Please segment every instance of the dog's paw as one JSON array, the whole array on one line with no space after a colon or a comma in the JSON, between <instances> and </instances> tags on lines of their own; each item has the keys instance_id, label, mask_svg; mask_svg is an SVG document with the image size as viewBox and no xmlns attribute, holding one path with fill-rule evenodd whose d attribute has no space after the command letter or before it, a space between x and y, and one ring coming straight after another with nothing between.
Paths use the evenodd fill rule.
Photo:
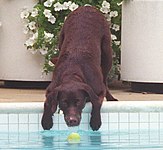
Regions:
<instances>
[{"instance_id":1,"label":"dog's paw","mask_svg":"<svg viewBox=\"0 0 163 150\"><path fill-rule=\"evenodd\" d=\"M90 127L91 127L93 131L97 131L101 126L101 119L96 117L93 117L92 115L90 122Z\"/></svg>"},{"instance_id":2,"label":"dog's paw","mask_svg":"<svg viewBox=\"0 0 163 150\"><path fill-rule=\"evenodd\" d=\"M47 116L43 115L41 123L44 130L50 130L51 129L53 125L53 121L52 116Z\"/></svg>"}]
</instances>

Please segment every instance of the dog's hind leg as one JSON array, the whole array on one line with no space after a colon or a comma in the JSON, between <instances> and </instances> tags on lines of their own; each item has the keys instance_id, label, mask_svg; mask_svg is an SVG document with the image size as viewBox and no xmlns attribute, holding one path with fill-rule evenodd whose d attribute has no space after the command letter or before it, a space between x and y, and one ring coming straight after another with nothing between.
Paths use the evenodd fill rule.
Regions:
<instances>
[{"instance_id":1,"label":"dog's hind leg","mask_svg":"<svg viewBox=\"0 0 163 150\"><path fill-rule=\"evenodd\" d=\"M114 98L109 91L107 83L108 73L111 68L112 64L112 55L111 40L110 33L109 29L104 30L108 32L105 32L105 34L102 39L101 48L101 66L103 77L103 81L106 87L106 97L107 101L114 101L118 100Z\"/></svg>"}]
</instances>

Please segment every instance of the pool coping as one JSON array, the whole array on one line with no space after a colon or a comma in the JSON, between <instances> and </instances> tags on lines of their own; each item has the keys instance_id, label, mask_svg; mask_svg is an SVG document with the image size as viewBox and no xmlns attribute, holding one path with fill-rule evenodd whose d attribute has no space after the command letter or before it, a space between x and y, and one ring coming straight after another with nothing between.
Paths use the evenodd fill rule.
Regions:
<instances>
[{"instance_id":1,"label":"pool coping","mask_svg":"<svg viewBox=\"0 0 163 150\"><path fill-rule=\"evenodd\" d=\"M101 109L101 113L116 112L163 112L163 101L124 101L112 102L108 102L104 101ZM0 114L13 113L43 113L43 107L44 103L42 102L14 102L10 103L0 103ZM83 108L83 113L90 113L91 111L91 103L87 103L84 109Z\"/></svg>"}]
</instances>

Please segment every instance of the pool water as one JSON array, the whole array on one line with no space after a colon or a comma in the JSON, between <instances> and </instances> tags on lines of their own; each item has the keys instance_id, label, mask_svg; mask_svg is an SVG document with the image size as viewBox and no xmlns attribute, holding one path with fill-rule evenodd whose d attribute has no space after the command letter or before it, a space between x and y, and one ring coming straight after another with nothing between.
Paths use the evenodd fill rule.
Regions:
<instances>
[{"instance_id":1,"label":"pool water","mask_svg":"<svg viewBox=\"0 0 163 150\"><path fill-rule=\"evenodd\" d=\"M89 131L79 130L76 132L80 134L81 139L80 143L71 144L67 142L67 139L68 135L73 131L69 130L54 131L56 130L52 131L42 131L38 132L18 133L0 133L0 149L7 150L13 149L28 150L62 150L117 150L141 150L139 149L148 150L163 150L163 131L156 131L142 130L118 131L105 132L103 131L95 131L97 132Z\"/></svg>"}]
</instances>

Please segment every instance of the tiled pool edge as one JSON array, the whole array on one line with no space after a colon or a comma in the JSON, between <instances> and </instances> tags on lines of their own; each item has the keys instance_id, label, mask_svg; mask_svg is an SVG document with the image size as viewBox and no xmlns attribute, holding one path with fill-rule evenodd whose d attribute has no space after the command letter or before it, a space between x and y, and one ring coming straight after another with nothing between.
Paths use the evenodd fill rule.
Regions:
<instances>
[{"instance_id":1,"label":"tiled pool edge","mask_svg":"<svg viewBox=\"0 0 163 150\"><path fill-rule=\"evenodd\" d=\"M101 109L101 113L118 112L163 112L163 101L126 101L112 102L108 102L104 101ZM43 102L16 102L14 103L0 103L0 114L9 113L42 113L43 111ZM91 111L91 103L87 103L83 111L83 113L90 113Z\"/></svg>"},{"instance_id":2,"label":"tiled pool edge","mask_svg":"<svg viewBox=\"0 0 163 150\"><path fill-rule=\"evenodd\" d=\"M163 101L136 101L132 102L126 101L121 101L119 102L104 102L102 107L101 112L102 125L99 131L110 131L114 130L115 132L119 132L125 130L129 131L133 129L137 132L146 129L150 131L156 129L160 132L163 128ZM43 109L43 102L32 102L28 103L0 103L0 132L9 132L7 133L14 132L34 132L43 131L41 124L41 120ZM92 104L88 103L83 111L82 115L82 119L80 125L77 129L84 130L90 130L89 122L90 118L91 105ZM54 123L52 130L70 130L65 123L64 118L62 114L55 113L53 117Z\"/></svg>"}]
</instances>

